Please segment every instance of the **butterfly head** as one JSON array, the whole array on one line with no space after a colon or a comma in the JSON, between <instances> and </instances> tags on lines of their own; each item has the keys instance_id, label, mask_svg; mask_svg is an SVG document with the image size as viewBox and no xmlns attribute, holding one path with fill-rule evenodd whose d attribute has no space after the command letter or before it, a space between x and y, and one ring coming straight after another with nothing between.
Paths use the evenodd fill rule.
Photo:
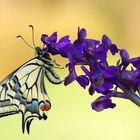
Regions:
<instances>
[{"instance_id":1,"label":"butterfly head","mask_svg":"<svg viewBox=\"0 0 140 140\"><path fill-rule=\"evenodd\" d=\"M43 55L44 52L43 49L42 49L39 47L35 47L36 54L39 56Z\"/></svg>"},{"instance_id":2,"label":"butterfly head","mask_svg":"<svg viewBox=\"0 0 140 140\"><path fill-rule=\"evenodd\" d=\"M35 52L38 57L41 58L49 59L50 61L51 57L50 59L50 54L45 50L44 49L39 47L35 47Z\"/></svg>"}]
</instances>

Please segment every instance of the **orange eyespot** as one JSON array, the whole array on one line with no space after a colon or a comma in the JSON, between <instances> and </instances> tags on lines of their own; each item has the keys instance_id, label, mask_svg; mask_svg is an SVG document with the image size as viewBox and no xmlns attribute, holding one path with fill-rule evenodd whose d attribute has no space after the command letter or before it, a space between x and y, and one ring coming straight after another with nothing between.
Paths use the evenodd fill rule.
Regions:
<instances>
[{"instance_id":1,"label":"orange eyespot","mask_svg":"<svg viewBox=\"0 0 140 140\"><path fill-rule=\"evenodd\" d=\"M46 103L42 102L41 102L39 106L40 108L40 110L45 111L46 111L50 110L51 106L50 102L47 100Z\"/></svg>"},{"instance_id":2,"label":"orange eyespot","mask_svg":"<svg viewBox=\"0 0 140 140\"><path fill-rule=\"evenodd\" d=\"M45 109L45 104L41 103L40 106L40 110L44 111Z\"/></svg>"},{"instance_id":3,"label":"orange eyespot","mask_svg":"<svg viewBox=\"0 0 140 140\"><path fill-rule=\"evenodd\" d=\"M50 110L51 106L52 105L48 102L47 101L45 108L46 111Z\"/></svg>"}]
</instances>

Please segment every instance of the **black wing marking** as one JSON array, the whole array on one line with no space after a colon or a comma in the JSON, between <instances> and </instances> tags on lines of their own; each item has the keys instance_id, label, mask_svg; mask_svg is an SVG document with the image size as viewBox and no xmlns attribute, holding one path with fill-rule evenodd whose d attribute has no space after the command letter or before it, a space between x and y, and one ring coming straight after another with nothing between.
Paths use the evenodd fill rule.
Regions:
<instances>
[{"instance_id":1,"label":"black wing marking","mask_svg":"<svg viewBox=\"0 0 140 140\"><path fill-rule=\"evenodd\" d=\"M5 83L8 81L6 80L9 80L13 75L14 74L23 67L30 64L35 62L35 64L38 64L36 62L39 60L36 58L34 58L28 61L18 68L11 73L5 78L0 82L0 86Z\"/></svg>"},{"instance_id":2,"label":"black wing marking","mask_svg":"<svg viewBox=\"0 0 140 140\"><path fill-rule=\"evenodd\" d=\"M46 67L47 64L45 64L45 67L43 62L36 58L34 58L23 65L4 79L0 84L0 117L10 115L21 112L22 114L22 129L24 133L25 127L25 125L28 133L29 133L30 129L30 125L33 119L37 118L42 119L47 119L47 111L50 109L51 105L45 87L44 81L45 73L50 82L51 82L55 84L61 83L62 82L59 77L53 70L53 69L48 66Z\"/></svg>"},{"instance_id":3,"label":"black wing marking","mask_svg":"<svg viewBox=\"0 0 140 140\"><path fill-rule=\"evenodd\" d=\"M61 80L60 78L57 74L53 69L52 67L49 67L45 69L45 75L49 81L50 82L54 84L59 84L63 82L62 78Z\"/></svg>"}]
</instances>

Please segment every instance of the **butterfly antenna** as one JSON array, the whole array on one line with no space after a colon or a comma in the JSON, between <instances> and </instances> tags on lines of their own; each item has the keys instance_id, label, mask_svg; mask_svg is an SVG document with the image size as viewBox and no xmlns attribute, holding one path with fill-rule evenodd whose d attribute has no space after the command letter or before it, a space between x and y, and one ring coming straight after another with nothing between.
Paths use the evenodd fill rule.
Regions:
<instances>
[{"instance_id":1,"label":"butterfly antenna","mask_svg":"<svg viewBox=\"0 0 140 140\"><path fill-rule=\"evenodd\" d=\"M18 35L17 38L21 38L26 45L33 49L35 48L33 47L26 42L24 38L20 35Z\"/></svg>"},{"instance_id":2,"label":"butterfly antenna","mask_svg":"<svg viewBox=\"0 0 140 140\"><path fill-rule=\"evenodd\" d=\"M36 47L34 39L34 29L33 25L29 25L30 28L31 26L32 32L32 40L34 47Z\"/></svg>"}]
</instances>

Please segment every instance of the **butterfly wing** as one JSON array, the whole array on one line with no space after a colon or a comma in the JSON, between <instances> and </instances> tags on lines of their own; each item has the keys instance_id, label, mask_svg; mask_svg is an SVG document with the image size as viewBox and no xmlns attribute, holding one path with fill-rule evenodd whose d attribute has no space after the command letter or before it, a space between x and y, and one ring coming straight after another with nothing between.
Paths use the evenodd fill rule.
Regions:
<instances>
[{"instance_id":1,"label":"butterfly wing","mask_svg":"<svg viewBox=\"0 0 140 140\"><path fill-rule=\"evenodd\" d=\"M40 60L36 58L34 58L23 65L4 79L0 84L0 116L12 115L13 114L21 112L22 114L22 127L23 133L26 125L27 131L29 134L30 126L32 120L37 118L40 119L47 119L47 112L50 108L51 106L47 92L45 88L44 80L45 76L54 84L58 83L57 84L62 82L59 77L53 70L49 65L45 64Z\"/></svg>"},{"instance_id":2,"label":"butterfly wing","mask_svg":"<svg viewBox=\"0 0 140 140\"><path fill-rule=\"evenodd\" d=\"M9 89L7 85L8 81L9 78L10 80L10 78L13 74L14 72L10 74L4 79L0 82L0 117L2 117L15 114L20 112L15 107L11 105L10 99L5 98L5 93L9 91Z\"/></svg>"},{"instance_id":3,"label":"butterfly wing","mask_svg":"<svg viewBox=\"0 0 140 140\"><path fill-rule=\"evenodd\" d=\"M52 67L46 67L45 71L45 75L49 82L51 82L53 84L59 84L63 82L62 78L61 80L60 78L57 74L53 69Z\"/></svg>"}]
</instances>

